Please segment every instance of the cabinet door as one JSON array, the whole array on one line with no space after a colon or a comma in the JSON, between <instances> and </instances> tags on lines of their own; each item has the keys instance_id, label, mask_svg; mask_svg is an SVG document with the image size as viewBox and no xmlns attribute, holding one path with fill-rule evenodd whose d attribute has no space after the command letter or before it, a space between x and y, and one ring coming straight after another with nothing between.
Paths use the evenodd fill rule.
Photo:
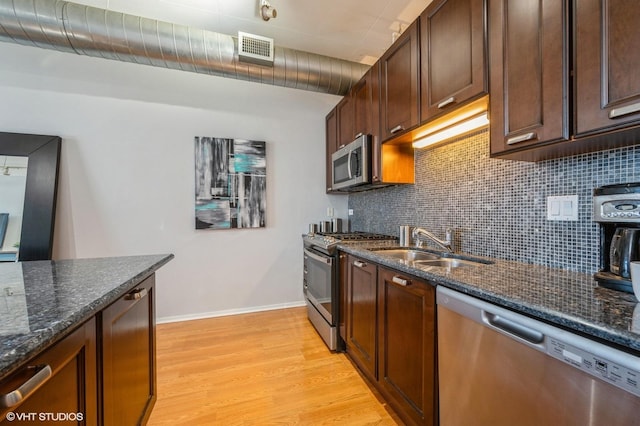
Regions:
<instances>
[{"instance_id":1,"label":"cabinet door","mask_svg":"<svg viewBox=\"0 0 640 426\"><path fill-rule=\"evenodd\" d=\"M418 36L419 22L417 19L380 58L380 91L381 103L380 107L381 127L381 135L382 141L401 134L415 126L419 123L419 40Z\"/></svg>"},{"instance_id":2,"label":"cabinet door","mask_svg":"<svg viewBox=\"0 0 640 426\"><path fill-rule=\"evenodd\" d=\"M359 134L370 134L376 137L379 133L379 64L377 61L353 88L351 94L354 104L354 138Z\"/></svg>"},{"instance_id":3,"label":"cabinet door","mask_svg":"<svg viewBox=\"0 0 640 426\"><path fill-rule=\"evenodd\" d=\"M379 62L376 62L365 74L358 84L356 84L352 90L352 95L354 102L354 131L356 135L361 134L370 134L372 142L371 154L372 158L372 183L380 182L382 177L381 164L380 118L379 75Z\"/></svg>"},{"instance_id":4,"label":"cabinet door","mask_svg":"<svg viewBox=\"0 0 640 426\"><path fill-rule=\"evenodd\" d=\"M105 425L129 425L145 423L156 400L155 330L154 276L152 275L126 295L105 309L102 314L103 400L103 415Z\"/></svg>"},{"instance_id":5,"label":"cabinet door","mask_svg":"<svg viewBox=\"0 0 640 426\"><path fill-rule=\"evenodd\" d=\"M355 139L354 122L354 99L348 94L340 101L336 107L337 113L338 135L338 139L337 143L339 148L351 142Z\"/></svg>"},{"instance_id":6,"label":"cabinet door","mask_svg":"<svg viewBox=\"0 0 640 426\"><path fill-rule=\"evenodd\" d=\"M603 130L612 130L634 123L640 125L640 52L637 48L640 44L640 2L630 1L581 0L576 2L575 10L576 104L576 135L580 136Z\"/></svg>"},{"instance_id":7,"label":"cabinet door","mask_svg":"<svg viewBox=\"0 0 640 426\"><path fill-rule=\"evenodd\" d=\"M37 375L45 383L32 394L23 395L25 401L14 407L0 409L0 425L19 424L65 424L94 425L98 423L97 405L96 356L96 321L91 319L52 347L0 383L0 393L4 395L18 388L28 380ZM14 414L13 421L9 421L6 416L9 411ZM46 374L48 367L51 372L50 376Z\"/></svg>"},{"instance_id":8,"label":"cabinet door","mask_svg":"<svg viewBox=\"0 0 640 426\"><path fill-rule=\"evenodd\" d=\"M485 54L486 50L485 33L485 0L436 0L423 12L420 18L421 84L421 121L425 121L447 112L470 100L486 93L487 89L486 63Z\"/></svg>"},{"instance_id":9,"label":"cabinet door","mask_svg":"<svg viewBox=\"0 0 640 426\"><path fill-rule=\"evenodd\" d=\"M339 309L338 330L339 334L338 343L338 351L345 351L345 343L347 339L347 324L348 288L348 281L349 277L348 272L349 267L348 264L348 256L346 253L340 252L338 265L339 271Z\"/></svg>"},{"instance_id":10,"label":"cabinet door","mask_svg":"<svg viewBox=\"0 0 640 426\"><path fill-rule=\"evenodd\" d=\"M347 314L347 333L346 350L353 360L370 379L375 381L377 377L377 299L378 295L377 288L377 268L375 264L349 256L348 261Z\"/></svg>"},{"instance_id":11,"label":"cabinet door","mask_svg":"<svg viewBox=\"0 0 640 426\"><path fill-rule=\"evenodd\" d=\"M327 192L332 192L332 154L338 150L337 123L337 111L335 107L326 117L326 167L326 184Z\"/></svg>"},{"instance_id":12,"label":"cabinet door","mask_svg":"<svg viewBox=\"0 0 640 426\"><path fill-rule=\"evenodd\" d=\"M524 0L520 1L488 0L490 99L490 111L491 151L492 155L528 147L545 142L569 140L568 114L568 51L567 47L568 25L568 2L555 0Z\"/></svg>"},{"instance_id":13,"label":"cabinet door","mask_svg":"<svg viewBox=\"0 0 640 426\"><path fill-rule=\"evenodd\" d=\"M380 267L379 272L379 297L380 301L379 324L379 382L383 392L396 410L407 423L420 424L437 424L437 419L435 341L435 287L423 281Z\"/></svg>"}]
</instances>

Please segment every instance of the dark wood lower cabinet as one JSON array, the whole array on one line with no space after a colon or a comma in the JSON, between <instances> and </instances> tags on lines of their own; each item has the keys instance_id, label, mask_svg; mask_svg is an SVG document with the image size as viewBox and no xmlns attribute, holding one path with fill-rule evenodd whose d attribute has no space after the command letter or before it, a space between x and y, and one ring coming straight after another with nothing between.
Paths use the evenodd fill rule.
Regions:
<instances>
[{"instance_id":1,"label":"dark wood lower cabinet","mask_svg":"<svg viewBox=\"0 0 640 426\"><path fill-rule=\"evenodd\" d=\"M346 260L347 273L342 272L341 277L347 283L341 283L341 288L346 294L342 295L345 315L343 328L347 355L362 372L378 389L388 403L408 425L438 425L436 365L435 287L427 282L356 257L341 255L341 265Z\"/></svg>"},{"instance_id":2,"label":"dark wood lower cabinet","mask_svg":"<svg viewBox=\"0 0 640 426\"><path fill-rule=\"evenodd\" d=\"M156 400L155 325L155 275L151 275L136 287L12 374L0 381L0 426L19 423L23 424L54 425L63 424L120 426L146 424ZM2 409L5 396L18 388L35 375L37 382L41 378L44 383L32 393L25 392L24 400Z\"/></svg>"},{"instance_id":3,"label":"dark wood lower cabinet","mask_svg":"<svg viewBox=\"0 0 640 426\"><path fill-rule=\"evenodd\" d=\"M390 404L408 424L430 425L437 424L436 360L435 347L436 336L435 319L435 287L421 280L379 266L378 272L379 306L378 322L379 336L379 356L378 379L381 391Z\"/></svg>"},{"instance_id":4,"label":"dark wood lower cabinet","mask_svg":"<svg viewBox=\"0 0 640 426\"><path fill-rule=\"evenodd\" d=\"M41 377L44 382L34 393L22 395L24 401L13 407L0 409L0 425L22 424L54 425L59 424L98 425L97 407L98 403L96 376L96 321L92 318L53 346L8 377L0 382L0 394L5 395L21 387L26 381L35 376ZM52 374L46 379L48 367Z\"/></svg>"},{"instance_id":5,"label":"dark wood lower cabinet","mask_svg":"<svg viewBox=\"0 0 640 426\"><path fill-rule=\"evenodd\" d=\"M371 380L377 380L377 331L376 325L378 296L377 285L377 268L375 264L348 255L348 275L346 311L347 315L346 322L347 335L346 340L346 350L352 359Z\"/></svg>"},{"instance_id":6,"label":"dark wood lower cabinet","mask_svg":"<svg viewBox=\"0 0 640 426\"><path fill-rule=\"evenodd\" d=\"M151 276L130 292L105 309L102 314L102 360L103 416L105 425L131 425L145 423L150 415L156 400L155 347L154 276Z\"/></svg>"}]
</instances>

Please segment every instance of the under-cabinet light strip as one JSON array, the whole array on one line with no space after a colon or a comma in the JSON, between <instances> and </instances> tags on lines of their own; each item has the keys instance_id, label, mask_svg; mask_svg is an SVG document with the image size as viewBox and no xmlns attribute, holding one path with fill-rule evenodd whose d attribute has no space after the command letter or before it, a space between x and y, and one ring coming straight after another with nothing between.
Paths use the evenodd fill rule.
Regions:
<instances>
[{"instance_id":1,"label":"under-cabinet light strip","mask_svg":"<svg viewBox=\"0 0 640 426\"><path fill-rule=\"evenodd\" d=\"M419 139L413 142L413 148L423 148L440 142L445 140L485 126L489 124L487 113L486 112L480 115L442 130Z\"/></svg>"}]
</instances>

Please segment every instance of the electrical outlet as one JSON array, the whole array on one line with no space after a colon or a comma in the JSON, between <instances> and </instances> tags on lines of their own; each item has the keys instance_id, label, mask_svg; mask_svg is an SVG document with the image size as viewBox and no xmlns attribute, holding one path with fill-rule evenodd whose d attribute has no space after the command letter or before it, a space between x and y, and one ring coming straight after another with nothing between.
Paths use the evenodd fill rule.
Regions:
<instances>
[{"instance_id":1,"label":"electrical outlet","mask_svg":"<svg viewBox=\"0 0 640 426\"><path fill-rule=\"evenodd\" d=\"M354 214L354 210L352 209L348 209L348 214L349 216L353 216Z\"/></svg>"},{"instance_id":2,"label":"electrical outlet","mask_svg":"<svg viewBox=\"0 0 640 426\"><path fill-rule=\"evenodd\" d=\"M547 196L547 220L554 221L578 221L578 195L570 195L566 196Z\"/></svg>"}]
</instances>

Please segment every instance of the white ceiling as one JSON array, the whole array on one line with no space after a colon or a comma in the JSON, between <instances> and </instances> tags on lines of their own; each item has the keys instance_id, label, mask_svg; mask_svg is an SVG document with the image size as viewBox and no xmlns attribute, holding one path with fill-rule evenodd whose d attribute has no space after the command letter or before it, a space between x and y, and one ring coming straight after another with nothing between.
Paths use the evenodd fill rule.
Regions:
<instances>
[{"instance_id":1,"label":"white ceiling","mask_svg":"<svg viewBox=\"0 0 640 426\"><path fill-rule=\"evenodd\" d=\"M277 46L306 51L372 65L392 43L393 33L406 28L432 0L268 0L277 11L277 18L265 22L259 15L260 0L69 0L74 2L164 21L190 26L235 36L240 31L272 38Z\"/></svg>"}]
</instances>

